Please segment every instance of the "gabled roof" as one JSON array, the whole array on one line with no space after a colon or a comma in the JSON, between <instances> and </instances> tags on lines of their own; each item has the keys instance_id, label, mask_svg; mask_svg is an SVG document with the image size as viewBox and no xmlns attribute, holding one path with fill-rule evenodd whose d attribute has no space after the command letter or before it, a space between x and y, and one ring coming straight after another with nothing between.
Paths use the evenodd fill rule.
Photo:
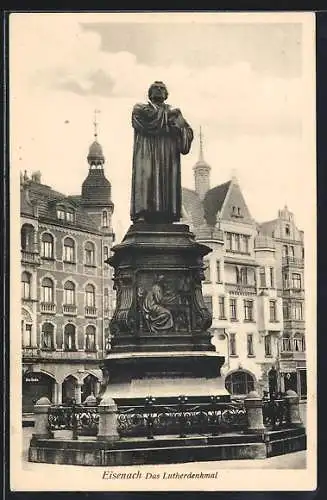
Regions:
<instances>
[{"instance_id":1,"label":"gabled roof","mask_svg":"<svg viewBox=\"0 0 327 500\"><path fill-rule=\"evenodd\" d=\"M228 181L220 185L216 186L208 191L205 196L203 202L204 212L204 216L207 223L211 226L215 226L217 219L217 215L218 211L221 211L222 207L227 195L230 186L232 181Z\"/></svg>"}]
</instances>

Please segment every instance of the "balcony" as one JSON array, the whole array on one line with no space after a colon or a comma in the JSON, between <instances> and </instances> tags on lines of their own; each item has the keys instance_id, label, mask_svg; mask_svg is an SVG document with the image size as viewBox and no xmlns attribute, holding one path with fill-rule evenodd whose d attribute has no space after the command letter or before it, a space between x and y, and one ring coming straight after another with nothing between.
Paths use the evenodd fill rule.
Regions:
<instances>
[{"instance_id":1,"label":"balcony","mask_svg":"<svg viewBox=\"0 0 327 500\"><path fill-rule=\"evenodd\" d=\"M298 339L282 338L280 345L280 356L282 360L293 360L304 361L306 358L305 342L304 339Z\"/></svg>"},{"instance_id":2,"label":"balcony","mask_svg":"<svg viewBox=\"0 0 327 500\"><path fill-rule=\"evenodd\" d=\"M244 296L252 295L256 295L256 286L254 285L250 285L230 283L225 283L225 286L228 293L232 295L246 295Z\"/></svg>"},{"instance_id":3,"label":"balcony","mask_svg":"<svg viewBox=\"0 0 327 500\"><path fill-rule=\"evenodd\" d=\"M38 357L39 357L39 349L36 347L23 347L22 350L22 354L23 360L25 359L29 359L33 358L34 359Z\"/></svg>"},{"instance_id":4,"label":"balcony","mask_svg":"<svg viewBox=\"0 0 327 500\"><path fill-rule=\"evenodd\" d=\"M282 260L282 266L284 267L288 266L296 268L303 268L304 266L304 259L297 258L293 257L283 257Z\"/></svg>"},{"instance_id":5,"label":"balcony","mask_svg":"<svg viewBox=\"0 0 327 500\"><path fill-rule=\"evenodd\" d=\"M300 288L288 287L290 288L285 288L283 291L283 297L295 298L300 299L304 299L305 294L304 293L304 289Z\"/></svg>"},{"instance_id":6,"label":"balcony","mask_svg":"<svg viewBox=\"0 0 327 500\"><path fill-rule=\"evenodd\" d=\"M275 248L275 244L274 240L270 237L268 236L260 235L256 237L254 243L254 248L257 249L270 249L274 250Z\"/></svg>"},{"instance_id":7,"label":"balcony","mask_svg":"<svg viewBox=\"0 0 327 500\"><path fill-rule=\"evenodd\" d=\"M223 231L217 228L213 227L201 227L197 229L196 228L195 234L197 239L200 240L211 240L224 241L223 232Z\"/></svg>"},{"instance_id":8,"label":"balcony","mask_svg":"<svg viewBox=\"0 0 327 500\"><path fill-rule=\"evenodd\" d=\"M287 330L302 330L302 332L305 328L305 321L303 320L285 319L284 320L284 329Z\"/></svg>"},{"instance_id":9,"label":"balcony","mask_svg":"<svg viewBox=\"0 0 327 500\"><path fill-rule=\"evenodd\" d=\"M63 314L65 315L76 316L77 314L77 307L76 305L72 305L64 304L63 307Z\"/></svg>"},{"instance_id":10,"label":"balcony","mask_svg":"<svg viewBox=\"0 0 327 500\"><path fill-rule=\"evenodd\" d=\"M93 317L93 318L97 316L97 308L93 306L86 306L85 309L85 317Z\"/></svg>"},{"instance_id":11,"label":"balcony","mask_svg":"<svg viewBox=\"0 0 327 500\"><path fill-rule=\"evenodd\" d=\"M40 263L40 257L38 252L34 252L26 250L21 250L21 259L22 263L26 264L39 265Z\"/></svg>"},{"instance_id":12,"label":"balcony","mask_svg":"<svg viewBox=\"0 0 327 500\"><path fill-rule=\"evenodd\" d=\"M71 360L98 360L103 358L102 354L101 352L79 351L70 351L66 350L60 351L54 351L40 350L38 357L42 359L70 361Z\"/></svg>"},{"instance_id":13,"label":"balcony","mask_svg":"<svg viewBox=\"0 0 327 500\"><path fill-rule=\"evenodd\" d=\"M41 313L48 314L55 314L56 312L56 305L53 303L40 303L40 309Z\"/></svg>"}]
</instances>

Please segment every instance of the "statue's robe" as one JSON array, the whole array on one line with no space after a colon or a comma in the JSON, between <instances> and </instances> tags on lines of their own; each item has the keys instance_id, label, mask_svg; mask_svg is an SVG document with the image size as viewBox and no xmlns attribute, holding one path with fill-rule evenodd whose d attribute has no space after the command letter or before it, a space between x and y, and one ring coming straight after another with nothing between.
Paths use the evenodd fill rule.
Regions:
<instances>
[{"instance_id":1,"label":"statue's robe","mask_svg":"<svg viewBox=\"0 0 327 500\"><path fill-rule=\"evenodd\" d=\"M163 292L161 288L158 284L155 284L145 297L143 306L150 329L154 333L159 333L163 331L171 329L173 326L173 320L171 312L167 308L162 305L164 299Z\"/></svg>"},{"instance_id":2,"label":"statue's robe","mask_svg":"<svg viewBox=\"0 0 327 500\"><path fill-rule=\"evenodd\" d=\"M181 220L181 179L180 156L189 152L193 138L193 132L191 128L181 115L175 121L175 128L171 127L168 117L170 106L165 104L159 106L150 102L146 104L136 104L133 109L132 116L132 125L134 129L134 142L131 203L131 218L134 222L141 217L150 222L158 222L167 223Z\"/></svg>"}]
</instances>

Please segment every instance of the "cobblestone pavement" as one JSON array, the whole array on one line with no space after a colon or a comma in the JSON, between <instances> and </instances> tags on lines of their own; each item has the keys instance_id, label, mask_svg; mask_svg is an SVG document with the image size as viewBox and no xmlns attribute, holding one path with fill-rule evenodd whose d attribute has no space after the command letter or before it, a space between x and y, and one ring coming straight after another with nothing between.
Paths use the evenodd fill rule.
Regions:
<instances>
[{"instance_id":1,"label":"cobblestone pavement","mask_svg":"<svg viewBox=\"0 0 327 500\"><path fill-rule=\"evenodd\" d=\"M211 470L226 469L291 469L306 469L306 451L301 451L284 455L266 459L252 460L225 460L219 461L201 462L201 469ZM33 432L33 428L27 428L29 427L23 429L23 468L26 470L50 471L54 467L58 467L58 465L52 464L45 464L31 463L27 461L29 441ZM61 465L59 467L69 470L73 467L76 470L85 471L85 466ZM165 470L177 467L173 464L164 465ZM188 468L188 464L179 464L179 467L184 468L182 467ZM147 467L152 468L154 466L142 466L146 472ZM124 469L120 465L118 469ZM155 466L160 468L160 465Z\"/></svg>"}]
</instances>

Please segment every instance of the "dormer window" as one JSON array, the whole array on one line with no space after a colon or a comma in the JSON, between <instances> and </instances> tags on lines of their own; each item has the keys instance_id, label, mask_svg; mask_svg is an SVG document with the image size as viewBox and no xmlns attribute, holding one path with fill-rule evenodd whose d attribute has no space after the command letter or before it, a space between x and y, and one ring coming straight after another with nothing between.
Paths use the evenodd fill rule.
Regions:
<instances>
[{"instance_id":1,"label":"dormer window","mask_svg":"<svg viewBox=\"0 0 327 500\"><path fill-rule=\"evenodd\" d=\"M74 221L74 217L75 215L73 210L71 209L67 209L66 214L66 218L67 222L69 222L73 223Z\"/></svg>"},{"instance_id":2,"label":"dormer window","mask_svg":"<svg viewBox=\"0 0 327 500\"><path fill-rule=\"evenodd\" d=\"M57 211L57 218L60 220L65 220L65 212L63 208L58 208Z\"/></svg>"}]
</instances>

